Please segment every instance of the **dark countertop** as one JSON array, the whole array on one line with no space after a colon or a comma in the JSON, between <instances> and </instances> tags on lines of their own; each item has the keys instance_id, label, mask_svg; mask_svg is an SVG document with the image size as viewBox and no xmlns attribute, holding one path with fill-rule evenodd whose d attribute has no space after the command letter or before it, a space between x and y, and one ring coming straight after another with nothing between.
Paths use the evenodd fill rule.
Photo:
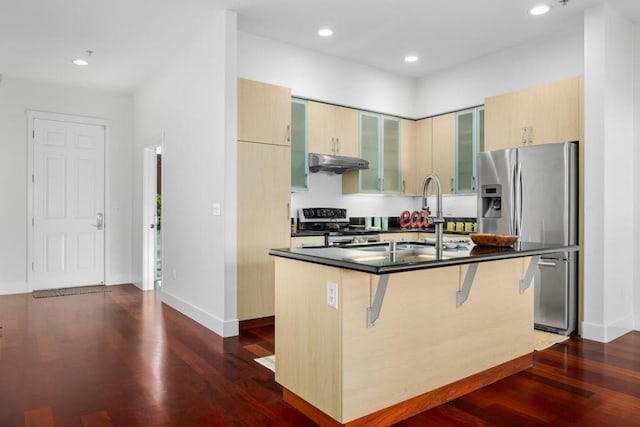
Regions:
<instances>
[{"instance_id":1,"label":"dark countertop","mask_svg":"<svg viewBox=\"0 0 640 427\"><path fill-rule=\"evenodd\" d=\"M433 228L425 229L413 229L391 228L387 229L389 230L382 231L382 230L377 233L398 233L415 232L430 233L435 234L435 230ZM291 233L291 237L321 236L330 232L334 232L339 230L328 231L310 230L299 230L295 233ZM443 232L445 234L469 235L469 232L465 232L449 231L445 229ZM357 231L364 231L361 229L357 229Z\"/></svg>"},{"instance_id":2,"label":"dark countertop","mask_svg":"<svg viewBox=\"0 0 640 427\"><path fill-rule=\"evenodd\" d=\"M423 269L490 261L563 252L573 252L579 250L577 245L548 244L525 242L517 242L511 247L489 247L472 245L455 249L444 249L441 257L437 257L434 246L425 245L421 242L414 242L411 248L402 249L398 242L398 250L395 255L388 252L388 245L382 244L365 246L337 247L314 247L273 249L269 250L270 255L375 274L386 274Z\"/></svg>"}]
</instances>

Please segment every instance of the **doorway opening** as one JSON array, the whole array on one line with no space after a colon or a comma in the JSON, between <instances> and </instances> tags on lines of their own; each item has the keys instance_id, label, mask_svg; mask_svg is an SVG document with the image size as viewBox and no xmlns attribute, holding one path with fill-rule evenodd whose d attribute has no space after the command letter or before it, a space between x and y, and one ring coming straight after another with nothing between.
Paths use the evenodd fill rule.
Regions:
<instances>
[{"instance_id":1,"label":"doorway opening","mask_svg":"<svg viewBox=\"0 0 640 427\"><path fill-rule=\"evenodd\" d=\"M144 148L143 161L144 161L143 170L143 277L142 290L160 290L162 286L162 259L163 253L162 224L162 145Z\"/></svg>"},{"instance_id":2,"label":"doorway opening","mask_svg":"<svg viewBox=\"0 0 640 427\"><path fill-rule=\"evenodd\" d=\"M162 229L162 178L162 147L156 147L156 234L155 257L155 272L154 289L160 289L162 286Z\"/></svg>"}]
</instances>

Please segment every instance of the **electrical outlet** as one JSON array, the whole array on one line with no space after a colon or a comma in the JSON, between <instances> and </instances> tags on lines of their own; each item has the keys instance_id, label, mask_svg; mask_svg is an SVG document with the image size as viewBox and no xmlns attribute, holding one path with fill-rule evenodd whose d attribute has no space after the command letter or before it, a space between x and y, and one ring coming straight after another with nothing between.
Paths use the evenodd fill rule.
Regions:
<instances>
[{"instance_id":1,"label":"electrical outlet","mask_svg":"<svg viewBox=\"0 0 640 427\"><path fill-rule=\"evenodd\" d=\"M326 294L327 304L329 306L336 309L338 308L338 284L333 282L327 282Z\"/></svg>"},{"instance_id":2,"label":"electrical outlet","mask_svg":"<svg viewBox=\"0 0 640 427\"><path fill-rule=\"evenodd\" d=\"M216 216L220 216L221 214L221 204L218 202L214 203L213 204L213 215Z\"/></svg>"}]
</instances>

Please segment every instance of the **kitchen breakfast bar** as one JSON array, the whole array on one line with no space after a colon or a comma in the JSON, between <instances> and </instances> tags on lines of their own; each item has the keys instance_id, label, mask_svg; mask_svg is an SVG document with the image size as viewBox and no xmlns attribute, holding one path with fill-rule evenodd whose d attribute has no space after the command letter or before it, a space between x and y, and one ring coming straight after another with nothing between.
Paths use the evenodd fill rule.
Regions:
<instances>
[{"instance_id":1,"label":"kitchen breakfast bar","mask_svg":"<svg viewBox=\"0 0 640 427\"><path fill-rule=\"evenodd\" d=\"M283 396L286 401L321 425L390 425L532 366L533 341L534 276L540 255L576 251L578 246L518 242L508 247L463 246L448 250L437 250L421 241L345 247L293 248L269 250L275 261L275 325L276 381L283 386Z\"/></svg>"}]
</instances>

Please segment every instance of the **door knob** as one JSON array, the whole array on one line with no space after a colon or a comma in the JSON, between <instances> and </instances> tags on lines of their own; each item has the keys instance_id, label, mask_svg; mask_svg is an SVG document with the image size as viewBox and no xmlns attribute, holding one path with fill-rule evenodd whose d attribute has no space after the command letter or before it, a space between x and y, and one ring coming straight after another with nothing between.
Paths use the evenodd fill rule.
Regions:
<instances>
[{"instance_id":1,"label":"door knob","mask_svg":"<svg viewBox=\"0 0 640 427\"><path fill-rule=\"evenodd\" d=\"M96 224L94 225L98 230L102 230L104 227L104 217L103 213L100 212L96 214Z\"/></svg>"}]
</instances>

